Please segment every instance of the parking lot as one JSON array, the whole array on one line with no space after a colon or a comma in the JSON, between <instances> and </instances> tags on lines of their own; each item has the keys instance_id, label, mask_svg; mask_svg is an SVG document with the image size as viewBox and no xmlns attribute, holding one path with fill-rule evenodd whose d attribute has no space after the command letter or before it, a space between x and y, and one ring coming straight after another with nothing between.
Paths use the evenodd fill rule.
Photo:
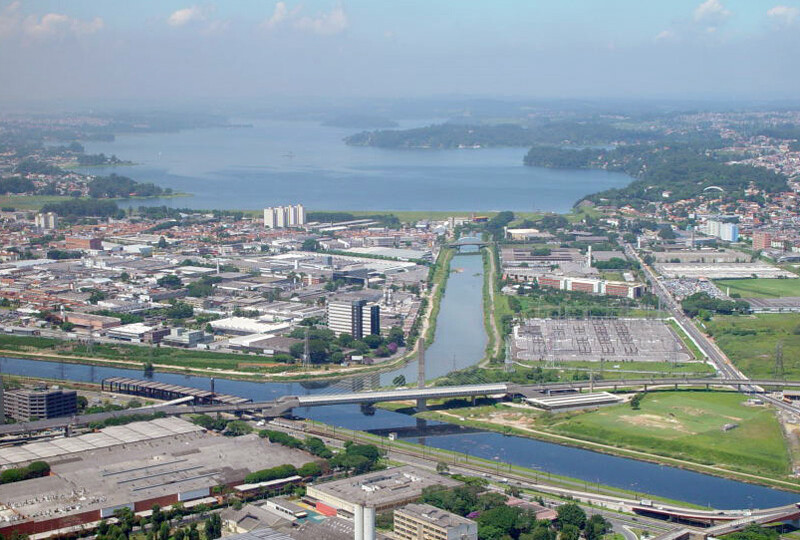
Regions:
<instances>
[{"instance_id":1,"label":"parking lot","mask_svg":"<svg viewBox=\"0 0 800 540\"><path fill-rule=\"evenodd\" d=\"M558 362L573 361L597 361L622 362L626 361L649 362L667 362L678 363L692 360L692 356L670 326L665 321L640 319L530 319L515 328L513 334L514 355L517 360Z\"/></svg>"}]
</instances>

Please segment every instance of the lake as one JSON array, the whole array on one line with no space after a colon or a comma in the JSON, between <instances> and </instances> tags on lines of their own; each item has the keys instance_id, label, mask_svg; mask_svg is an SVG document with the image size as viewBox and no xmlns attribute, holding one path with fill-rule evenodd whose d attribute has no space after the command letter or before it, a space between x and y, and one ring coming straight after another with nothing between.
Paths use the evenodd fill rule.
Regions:
<instances>
[{"instance_id":1,"label":"lake","mask_svg":"<svg viewBox=\"0 0 800 540\"><path fill-rule=\"evenodd\" d=\"M347 146L341 139L359 130L325 127L313 122L259 120L246 128L209 128L170 133L122 135L112 142L86 141L86 153L116 154L120 159L136 162L134 166L85 168L82 172L105 175L113 172L193 195L186 197L131 201L122 205L162 205L200 209L258 209L267 206L300 202L310 209L339 210L416 210L493 211L502 210L567 212L583 195L626 185L633 179L627 175L599 170L559 170L523 166L524 148L498 148L447 150L397 150ZM423 125L428 122L407 123L403 127Z\"/></svg>"}]
</instances>

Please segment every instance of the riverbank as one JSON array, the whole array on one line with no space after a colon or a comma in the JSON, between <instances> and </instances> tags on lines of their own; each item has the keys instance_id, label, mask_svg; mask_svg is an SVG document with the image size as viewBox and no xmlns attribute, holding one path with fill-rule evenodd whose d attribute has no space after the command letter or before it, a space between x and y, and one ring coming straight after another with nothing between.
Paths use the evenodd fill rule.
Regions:
<instances>
[{"instance_id":1,"label":"riverbank","mask_svg":"<svg viewBox=\"0 0 800 540\"><path fill-rule=\"evenodd\" d=\"M675 457L656 452L654 448L646 449L638 449L590 440L569 432L559 433L548 431L548 426L512 418L516 409L508 406L493 406L465 407L450 409L436 409L436 404L429 404L430 410L413 415L418 418L445 422L466 427L490 431L506 435L514 435L641 461L671 466L691 471L800 493L800 480L796 481L787 480L787 475L776 476L753 470L749 471L718 465L714 462L704 463L686 458ZM744 452L741 456L746 459L746 451L753 445L760 446L762 441L754 437L749 444L740 444L734 451ZM554 414L539 411L536 415L552 419ZM647 430L646 426L630 425L632 429L638 431ZM617 436L612 433L605 433L609 436L604 441L615 441ZM393 405L392 410L403 412L404 407L400 405ZM698 449L687 448L687 452L695 456ZM779 430L774 435L782 442L782 436ZM771 444L776 441L764 440L763 444ZM649 416L645 413L645 419L652 420ZM407 404L405 412L410 412ZM721 435L711 435L718 439ZM630 407L627 405L621 405L617 407ZM788 452L786 462L788 470Z\"/></svg>"},{"instance_id":2,"label":"riverbank","mask_svg":"<svg viewBox=\"0 0 800 540\"><path fill-rule=\"evenodd\" d=\"M497 287L498 280L497 269L498 265L496 244L490 242L490 245L482 251L482 255L484 274L483 299L484 323L488 339L484 358L478 366L485 367L493 361L498 362L504 360L503 349L504 343L503 318L509 311L506 298L501 294Z\"/></svg>"},{"instance_id":3,"label":"riverbank","mask_svg":"<svg viewBox=\"0 0 800 540\"><path fill-rule=\"evenodd\" d=\"M264 382L293 382L334 380L389 371L399 368L416 358L419 343L393 359L376 364L344 366L327 364L310 371L299 371L300 367L281 364L266 366L256 361L267 357L177 349L153 348L126 344L94 344L90 355L86 345L52 338L0 335L0 355L45 361L114 367L141 370L149 363L159 372L216 377L223 376L230 379ZM450 264L454 254L454 249L443 248L432 268L432 277L425 310L419 314L420 319L419 334L427 344L432 343L435 335L436 322L450 270ZM247 371L238 368L249 363L257 363L259 372ZM66 354L65 348L71 347L75 354Z\"/></svg>"},{"instance_id":4,"label":"riverbank","mask_svg":"<svg viewBox=\"0 0 800 540\"><path fill-rule=\"evenodd\" d=\"M711 507L655 495L647 492L644 486L638 491L629 490L583 480L508 463L483 458L463 452L428 446L401 439L392 441L386 438L362 431L330 426L321 422L306 419L307 432L321 436L353 441L354 443L373 444L384 450L392 450L411 455L427 460L435 460L452 468L465 467L473 468L493 476L502 474L512 479L517 478L534 484L533 491L544 488L542 494L553 495L547 489L552 488L574 490L581 487L587 493L616 496L638 500L646 495L649 499L667 504L696 509L710 509Z\"/></svg>"}]
</instances>

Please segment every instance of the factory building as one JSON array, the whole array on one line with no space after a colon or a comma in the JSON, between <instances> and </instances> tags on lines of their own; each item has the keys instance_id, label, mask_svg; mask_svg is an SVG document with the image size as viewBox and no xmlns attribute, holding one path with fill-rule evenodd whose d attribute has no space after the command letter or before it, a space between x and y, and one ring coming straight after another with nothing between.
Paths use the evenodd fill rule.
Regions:
<instances>
[{"instance_id":1,"label":"factory building","mask_svg":"<svg viewBox=\"0 0 800 540\"><path fill-rule=\"evenodd\" d=\"M3 411L6 416L18 421L29 421L35 419L46 419L73 415L77 413L77 393L73 390L64 390L58 389L48 390L16 389L7 391L2 394Z\"/></svg>"},{"instance_id":2,"label":"factory building","mask_svg":"<svg viewBox=\"0 0 800 540\"><path fill-rule=\"evenodd\" d=\"M298 227L306 224L306 213L303 204L296 205L272 207L265 208L263 213L264 219L264 226L268 228L279 228Z\"/></svg>"},{"instance_id":3,"label":"factory building","mask_svg":"<svg viewBox=\"0 0 800 540\"><path fill-rule=\"evenodd\" d=\"M326 312L328 327L338 336L344 333L348 333L356 339L362 339L365 335L380 334L380 308L378 304L369 303L364 299L341 299L329 301Z\"/></svg>"},{"instance_id":4,"label":"factory building","mask_svg":"<svg viewBox=\"0 0 800 540\"><path fill-rule=\"evenodd\" d=\"M18 467L34 461L45 460L52 468L49 476L0 485L0 534L8 538L14 531L28 535L50 533L93 523L111 517L117 509L129 508L135 512L149 511L155 503L163 507L181 502L188 506L214 502L211 491L219 485L236 489L249 473L283 464L302 465L314 459L309 453L272 443L253 434L233 438L216 436L191 423L175 418L161 419L106 428L98 432L76 437L56 439L0 449L0 467Z\"/></svg>"}]
</instances>

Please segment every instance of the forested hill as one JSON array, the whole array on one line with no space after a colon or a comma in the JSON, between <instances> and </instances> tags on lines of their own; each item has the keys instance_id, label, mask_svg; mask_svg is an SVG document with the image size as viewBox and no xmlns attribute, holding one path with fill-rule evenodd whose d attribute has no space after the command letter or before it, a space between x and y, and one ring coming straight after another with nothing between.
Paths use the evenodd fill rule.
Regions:
<instances>
[{"instance_id":1,"label":"forested hill","mask_svg":"<svg viewBox=\"0 0 800 540\"><path fill-rule=\"evenodd\" d=\"M451 123L439 124L415 129L365 131L345 138L346 144L356 146L370 146L388 148L444 149L479 147L527 147L538 144L567 145L593 145L624 141L632 142L651 137L651 133L617 128L612 124L601 122L553 122L527 127L516 124L490 124L471 125Z\"/></svg>"},{"instance_id":2,"label":"forested hill","mask_svg":"<svg viewBox=\"0 0 800 540\"><path fill-rule=\"evenodd\" d=\"M567 150L562 148L538 146L533 147L524 158L525 165L555 168L595 168L626 173L637 179L626 187L607 190L585 198L599 204L612 204L618 206L628 204L639 207L649 202L661 201L668 202L697 197L708 186L718 186L723 188L728 196L744 198L744 191L752 182L755 187L770 192L779 192L787 189L786 176L763 168L746 165L728 165L725 161L725 156L719 156L706 145L699 144L673 144L668 146L642 145L621 146L614 149L592 150Z\"/></svg>"}]
</instances>

